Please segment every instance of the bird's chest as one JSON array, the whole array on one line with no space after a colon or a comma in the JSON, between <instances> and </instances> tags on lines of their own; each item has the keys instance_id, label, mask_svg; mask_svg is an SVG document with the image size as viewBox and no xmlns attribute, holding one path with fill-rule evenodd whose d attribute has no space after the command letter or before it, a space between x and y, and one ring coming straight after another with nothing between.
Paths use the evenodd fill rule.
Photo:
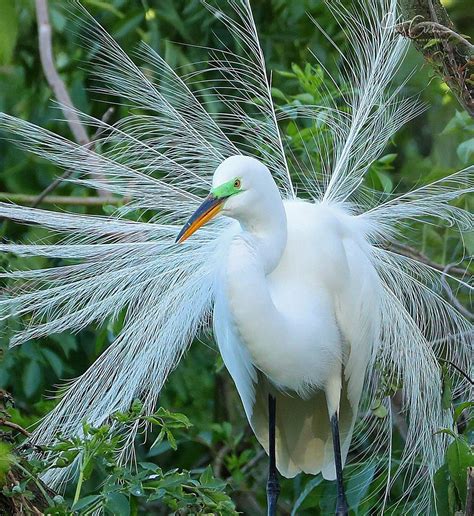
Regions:
<instances>
[{"instance_id":1,"label":"bird's chest","mask_svg":"<svg viewBox=\"0 0 474 516\"><path fill-rule=\"evenodd\" d=\"M226 296L233 327L243 345L248 349L254 365L263 372L276 384L283 388L299 391L306 389L308 385L319 386L324 384L326 371L322 366L340 360L340 340L333 313L331 298L326 290L313 281L307 282L296 261L290 266L266 276L252 256L234 252L229 261L225 282Z\"/></svg>"}]
</instances>

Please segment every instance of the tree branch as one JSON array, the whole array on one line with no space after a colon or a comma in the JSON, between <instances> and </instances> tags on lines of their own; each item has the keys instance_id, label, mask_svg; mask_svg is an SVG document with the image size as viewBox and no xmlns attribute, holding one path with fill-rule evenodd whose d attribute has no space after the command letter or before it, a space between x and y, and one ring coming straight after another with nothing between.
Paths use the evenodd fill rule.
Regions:
<instances>
[{"instance_id":1,"label":"tree branch","mask_svg":"<svg viewBox=\"0 0 474 516\"><path fill-rule=\"evenodd\" d=\"M447 275L446 266L437 263L433 261L427 256L418 250L407 245L401 243L395 242L391 242L390 247L394 249L398 253L413 259L420 261L434 269L435 269ZM454 275L463 277L467 275L467 270L461 267L450 265L449 268L449 273Z\"/></svg>"},{"instance_id":2,"label":"tree branch","mask_svg":"<svg viewBox=\"0 0 474 516\"><path fill-rule=\"evenodd\" d=\"M105 196L91 197L78 197L54 195L43 197L38 204L37 199L39 198L35 195L17 194L6 192L0 192L0 201L4 201L33 206L37 206L39 204L62 205L77 206L87 206L91 207L96 206L102 206L107 204L116 205L121 205L125 202L122 198L114 197L109 195Z\"/></svg>"},{"instance_id":3,"label":"tree branch","mask_svg":"<svg viewBox=\"0 0 474 516\"><path fill-rule=\"evenodd\" d=\"M406 21L398 25L396 29L404 36L410 38L418 51L422 53L425 59L445 81L460 103L469 114L474 118L474 82L472 78L474 71L474 46L464 37L456 31L445 9L439 0L400 0L399 4Z\"/></svg>"},{"instance_id":4,"label":"tree branch","mask_svg":"<svg viewBox=\"0 0 474 516\"><path fill-rule=\"evenodd\" d=\"M67 169L62 175L58 177L51 183L40 193L32 204L32 207L36 207L44 201L47 196L59 186L61 182L62 182L68 178L74 173L74 169ZM84 146L88 148L92 146L94 142L98 139L105 129L103 124L97 130L93 137L89 143ZM102 117L102 121L105 125L108 122L113 113L115 109L114 107L109 107ZM107 197L107 194L104 192L100 197Z\"/></svg>"},{"instance_id":5,"label":"tree branch","mask_svg":"<svg viewBox=\"0 0 474 516\"><path fill-rule=\"evenodd\" d=\"M454 264L449 264L445 266L441 280L443 287L451 304L466 318L472 320L474 319L474 314L464 307L458 300L454 294L446 279L446 275L452 270Z\"/></svg>"},{"instance_id":6,"label":"tree branch","mask_svg":"<svg viewBox=\"0 0 474 516\"><path fill-rule=\"evenodd\" d=\"M0 419L0 426L4 426L12 429L17 431L27 437L29 437L30 433L25 429L19 425L10 421L4 419Z\"/></svg>"},{"instance_id":7,"label":"tree branch","mask_svg":"<svg viewBox=\"0 0 474 516\"><path fill-rule=\"evenodd\" d=\"M474 51L474 46L464 37L451 29L435 22L423 22L415 23L416 18L409 22L404 22L396 26L398 32L411 39L415 39L422 38L426 39L439 38L447 38L445 39L454 38L459 42Z\"/></svg>"},{"instance_id":8,"label":"tree branch","mask_svg":"<svg viewBox=\"0 0 474 516\"><path fill-rule=\"evenodd\" d=\"M82 145L86 145L90 141L85 129L78 116L64 83L60 77L56 69L52 52L52 33L51 26L49 21L48 6L47 0L35 0L37 16L38 35L40 58L45 76L49 85L53 91L56 98L61 105L62 110L76 142Z\"/></svg>"},{"instance_id":9,"label":"tree branch","mask_svg":"<svg viewBox=\"0 0 474 516\"><path fill-rule=\"evenodd\" d=\"M52 49L52 30L49 18L47 0L35 0L37 18L39 50L42 67L47 81L60 105L69 127L75 140L79 145L90 146L91 142L86 130L77 113L63 81L60 77L55 66ZM40 203L43 197L44 197L58 186L62 180L69 176L72 172L67 170L63 175L52 183L38 198L36 205ZM105 195L106 191L99 191L99 195Z\"/></svg>"},{"instance_id":10,"label":"tree branch","mask_svg":"<svg viewBox=\"0 0 474 516\"><path fill-rule=\"evenodd\" d=\"M474 467L467 467L467 494L466 499L465 516L474 516Z\"/></svg>"}]
</instances>

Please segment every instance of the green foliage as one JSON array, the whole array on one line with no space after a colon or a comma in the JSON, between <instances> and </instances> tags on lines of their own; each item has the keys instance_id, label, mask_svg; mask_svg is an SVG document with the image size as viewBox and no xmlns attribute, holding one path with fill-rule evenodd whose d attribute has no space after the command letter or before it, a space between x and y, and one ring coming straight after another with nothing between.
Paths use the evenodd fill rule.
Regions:
<instances>
[{"instance_id":1,"label":"green foliage","mask_svg":"<svg viewBox=\"0 0 474 516\"><path fill-rule=\"evenodd\" d=\"M5 65L11 62L17 39L18 33L18 16L15 7L15 0L2 0L2 14L0 17L0 65Z\"/></svg>"},{"instance_id":2,"label":"green foliage","mask_svg":"<svg viewBox=\"0 0 474 516\"><path fill-rule=\"evenodd\" d=\"M10 469L12 461L11 447L12 446L4 442L0 442L0 484L4 483L6 475Z\"/></svg>"},{"instance_id":3,"label":"green foliage","mask_svg":"<svg viewBox=\"0 0 474 516\"><path fill-rule=\"evenodd\" d=\"M218 514L227 515L236 514L234 503L225 492L226 482L215 477L210 467L189 471L174 468L166 471L150 461L138 461L135 468L118 460L123 430L128 424L147 423L150 428L154 426L158 429L158 436L165 435L170 443L176 443L174 432L189 428L190 424L188 418L182 414L170 412L162 407L153 415L145 417L140 416L141 404L138 399L127 413L116 413L113 423L94 428L84 421L82 437L69 438L58 435L58 443L41 451L42 460L27 460L10 455L10 448L3 444L0 450L0 473L8 471L12 462L22 471L22 480L11 489L4 487L3 494L8 497L25 497L31 500L35 497L31 486L43 488L39 477L52 468L63 468L74 464L76 472L71 488L72 496L46 495L47 507L43 507L45 514L64 515L76 514L85 515L100 511L106 514L123 516L135 514L146 504L161 504L174 513L185 509L192 514Z\"/></svg>"},{"instance_id":4,"label":"green foliage","mask_svg":"<svg viewBox=\"0 0 474 516\"><path fill-rule=\"evenodd\" d=\"M90 514L101 507L107 514L234 514L236 510L248 514L264 513L266 459L249 428L238 397L212 341L196 342L167 383L155 415L143 419L139 400L126 413L117 413L110 423L94 429L85 423L81 439L60 438L47 460L27 460L6 443L0 446L0 474L12 466L20 478L18 485L2 491L10 500L23 496L34 501L43 488L37 476L54 466L64 467L75 460L76 472L62 495L46 491L42 496L46 514ZM428 110L398 134L384 156L371 165L366 184L383 195L404 191L442 177L474 161L474 122L458 105L444 84L422 67L404 88L406 95L420 92ZM328 72L338 78L340 57L305 14L311 13L335 42L344 47L344 36L320 0L268 0L253 2L256 20L269 66L273 70L272 97L285 110L326 102L328 96L340 95L328 79ZM76 335L54 335L9 351L8 340L19 320L7 325L0 321L0 386L13 393L17 406L7 410L11 421L27 428L52 409L56 402L43 399L56 391L57 382L83 373L120 331L120 322L87 329ZM202 49L178 43L207 46L232 42L197 0L177 0L136 2L87 0L83 2L130 54L139 39L150 44L183 73L195 71L192 63L203 58ZM43 76L36 37L34 2L0 0L0 109L71 137L58 109L48 101L52 95ZM76 107L101 119L107 106L88 90L94 85L84 63L93 62L93 55L81 47L61 0L49 0L56 64ZM463 508L465 497L465 467L472 463L473 426L469 421L461 435L455 434L435 481L439 514L450 515ZM55 178L60 171L44 161L20 152L7 142L0 140L0 190L13 193L37 194ZM330 513L334 508L335 486L319 477L300 475L294 479L282 479L281 507L285 514L309 515ZM418 247L430 259L444 265L464 259L459 237L453 229L416 225L404 228L404 242ZM353 514L371 514L375 503L374 494L387 479L389 465L364 465L355 478L351 464L346 469L348 500ZM299 127L291 119L281 125L300 164L309 170L308 153L317 172L320 158L312 136L328 128L310 121ZM135 467L118 462L117 451L124 427L133 424L149 425L137 444ZM2 222L1 238L25 242L51 239L43 229ZM459 32L465 33L474 25L472 9L469 0L452 0L450 7ZM35 268L63 264L40 258L18 259L12 256L0 256L2 268ZM371 417L386 417L388 400L401 386L386 383L371 407ZM453 396L448 374L444 374L443 403L447 410L455 403L454 420L460 424L462 411L471 409ZM64 182L55 193L73 196L93 195L85 189ZM395 429L391 475L395 473L404 438ZM108 214L110 207L88 208L75 206L67 209L80 213ZM416 52L410 52L401 72L408 71L422 62ZM470 253L474 252L474 236L462 235ZM317 51L325 68L317 64L307 48ZM455 292L462 303L470 303L466 291ZM398 483L391 494L393 502L402 492ZM125 114L123 108L116 108L112 122ZM472 199L462 199L473 210Z\"/></svg>"},{"instance_id":5,"label":"green foliage","mask_svg":"<svg viewBox=\"0 0 474 516\"><path fill-rule=\"evenodd\" d=\"M474 452L472 447L463 436L453 435L453 439L446 452L445 462L441 468L437 471L434 478L436 493L436 498L439 514L454 514L458 511L462 511L466 506L467 480L467 473L468 467L474 466Z\"/></svg>"}]
</instances>

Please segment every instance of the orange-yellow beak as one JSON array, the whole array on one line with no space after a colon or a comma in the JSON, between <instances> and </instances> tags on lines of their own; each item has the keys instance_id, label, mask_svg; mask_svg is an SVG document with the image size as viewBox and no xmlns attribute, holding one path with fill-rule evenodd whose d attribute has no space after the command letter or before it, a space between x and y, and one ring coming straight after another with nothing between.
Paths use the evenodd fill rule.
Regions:
<instances>
[{"instance_id":1,"label":"orange-yellow beak","mask_svg":"<svg viewBox=\"0 0 474 516\"><path fill-rule=\"evenodd\" d=\"M181 243L187 239L202 226L218 214L222 207L225 198L217 198L211 193L203 202L186 223L181 230L176 239L176 243Z\"/></svg>"}]
</instances>

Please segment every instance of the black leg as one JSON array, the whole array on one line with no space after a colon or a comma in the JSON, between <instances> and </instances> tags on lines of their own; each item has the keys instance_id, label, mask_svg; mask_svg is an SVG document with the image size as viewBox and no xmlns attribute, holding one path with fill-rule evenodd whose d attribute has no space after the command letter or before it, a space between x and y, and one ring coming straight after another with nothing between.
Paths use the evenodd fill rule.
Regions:
<instances>
[{"instance_id":1,"label":"black leg","mask_svg":"<svg viewBox=\"0 0 474 516\"><path fill-rule=\"evenodd\" d=\"M337 413L335 413L331 418L332 439L333 439L334 452L336 472L337 482L337 495L336 516L348 516L348 508L345 496L343 479L342 466L340 443L339 429Z\"/></svg>"},{"instance_id":2,"label":"black leg","mask_svg":"<svg viewBox=\"0 0 474 516\"><path fill-rule=\"evenodd\" d=\"M276 414L276 399L269 393L268 400L269 424L269 470L267 484L267 498L268 510L267 512L268 516L276 516L276 511L277 501L280 491L280 487L277 474L275 452L275 436Z\"/></svg>"}]
</instances>

